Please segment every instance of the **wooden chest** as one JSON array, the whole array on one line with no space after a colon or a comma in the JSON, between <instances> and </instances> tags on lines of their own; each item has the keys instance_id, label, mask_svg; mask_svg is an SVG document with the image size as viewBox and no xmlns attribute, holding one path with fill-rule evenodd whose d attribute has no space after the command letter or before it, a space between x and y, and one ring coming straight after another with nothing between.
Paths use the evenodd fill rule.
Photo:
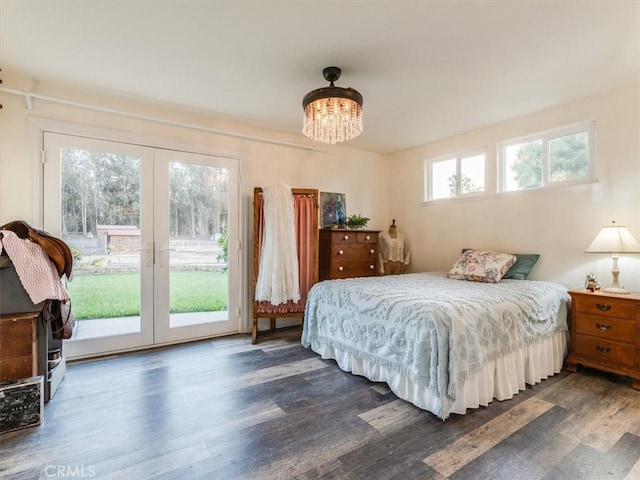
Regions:
<instances>
[{"instance_id":1,"label":"wooden chest","mask_svg":"<svg viewBox=\"0 0 640 480\"><path fill-rule=\"evenodd\" d=\"M640 389L640 293L624 294L611 294L600 292L571 291L572 302L571 311L571 350L567 360L567 370L576 371L578 364L617 374L629 376L633 379L633 388Z\"/></svg>"},{"instance_id":2,"label":"wooden chest","mask_svg":"<svg viewBox=\"0 0 640 480\"><path fill-rule=\"evenodd\" d=\"M38 312L0 315L0 382L9 382L38 375L38 349L37 324Z\"/></svg>"},{"instance_id":3,"label":"wooden chest","mask_svg":"<svg viewBox=\"0 0 640 480\"><path fill-rule=\"evenodd\" d=\"M319 280L372 276L378 275L378 237L379 231L373 230L360 230L342 229L326 230L322 229L320 233L319 244Z\"/></svg>"}]
</instances>

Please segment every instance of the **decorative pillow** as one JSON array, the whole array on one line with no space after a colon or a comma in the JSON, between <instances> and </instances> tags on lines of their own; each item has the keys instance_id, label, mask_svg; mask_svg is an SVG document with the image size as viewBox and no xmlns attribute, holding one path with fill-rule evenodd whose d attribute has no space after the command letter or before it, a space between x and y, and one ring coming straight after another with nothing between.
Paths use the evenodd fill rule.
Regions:
<instances>
[{"instance_id":1,"label":"decorative pillow","mask_svg":"<svg viewBox=\"0 0 640 480\"><path fill-rule=\"evenodd\" d=\"M507 272L502 278L505 279L509 279L526 280L531 270L539 258L539 254L514 254L517 258L515 263Z\"/></svg>"},{"instance_id":2,"label":"decorative pillow","mask_svg":"<svg viewBox=\"0 0 640 480\"><path fill-rule=\"evenodd\" d=\"M489 283L494 283L498 282L516 261L516 256L509 254L489 251L471 250L467 250L457 261L449 272L448 277L454 279L458 279Z\"/></svg>"},{"instance_id":3,"label":"decorative pillow","mask_svg":"<svg viewBox=\"0 0 640 480\"><path fill-rule=\"evenodd\" d=\"M514 254L517 258L516 262L507 272L502 278L505 279L509 279L526 280L533 267L538 260L540 255L538 254L521 254L517 253ZM474 249L462 248L462 253Z\"/></svg>"}]
</instances>

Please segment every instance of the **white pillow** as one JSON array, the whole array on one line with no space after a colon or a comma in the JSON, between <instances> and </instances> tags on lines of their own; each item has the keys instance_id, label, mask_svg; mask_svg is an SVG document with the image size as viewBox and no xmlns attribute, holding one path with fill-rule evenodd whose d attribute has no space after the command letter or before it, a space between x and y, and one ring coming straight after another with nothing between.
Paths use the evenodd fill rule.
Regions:
<instances>
[{"instance_id":1,"label":"white pillow","mask_svg":"<svg viewBox=\"0 0 640 480\"><path fill-rule=\"evenodd\" d=\"M448 278L490 283L495 283L499 281L517 260L515 255L490 251L466 250L456 262L448 274Z\"/></svg>"}]
</instances>

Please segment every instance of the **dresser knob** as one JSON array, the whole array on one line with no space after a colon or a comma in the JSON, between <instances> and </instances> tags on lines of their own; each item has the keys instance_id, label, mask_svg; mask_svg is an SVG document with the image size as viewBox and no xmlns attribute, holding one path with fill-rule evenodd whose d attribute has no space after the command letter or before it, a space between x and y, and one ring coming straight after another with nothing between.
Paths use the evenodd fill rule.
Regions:
<instances>
[{"instance_id":1,"label":"dresser knob","mask_svg":"<svg viewBox=\"0 0 640 480\"><path fill-rule=\"evenodd\" d=\"M596 308L597 308L602 311L608 311L611 309L611 305L600 304L596 304Z\"/></svg>"},{"instance_id":2,"label":"dresser knob","mask_svg":"<svg viewBox=\"0 0 640 480\"><path fill-rule=\"evenodd\" d=\"M373 250L372 248L370 251L371 254L374 254L375 252L374 248Z\"/></svg>"},{"instance_id":3,"label":"dresser knob","mask_svg":"<svg viewBox=\"0 0 640 480\"><path fill-rule=\"evenodd\" d=\"M603 353L608 353L611 351L611 347L608 347L597 345L596 344L595 348L598 352Z\"/></svg>"},{"instance_id":4,"label":"dresser knob","mask_svg":"<svg viewBox=\"0 0 640 480\"><path fill-rule=\"evenodd\" d=\"M344 269L345 268L341 266L339 267L338 268L339 271L343 271Z\"/></svg>"},{"instance_id":5,"label":"dresser knob","mask_svg":"<svg viewBox=\"0 0 640 480\"><path fill-rule=\"evenodd\" d=\"M606 325L598 323L596 323L595 326L602 331L606 331L611 329L612 328L611 325Z\"/></svg>"},{"instance_id":6,"label":"dresser knob","mask_svg":"<svg viewBox=\"0 0 640 480\"><path fill-rule=\"evenodd\" d=\"M349 238L349 236L348 235L344 235L344 240L348 240Z\"/></svg>"},{"instance_id":7,"label":"dresser knob","mask_svg":"<svg viewBox=\"0 0 640 480\"><path fill-rule=\"evenodd\" d=\"M339 255L341 255L345 252L343 250L339 250L338 254L339 252Z\"/></svg>"},{"instance_id":8,"label":"dresser knob","mask_svg":"<svg viewBox=\"0 0 640 480\"><path fill-rule=\"evenodd\" d=\"M371 238L368 234L366 237L366 240L370 240Z\"/></svg>"},{"instance_id":9,"label":"dresser knob","mask_svg":"<svg viewBox=\"0 0 640 480\"><path fill-rule=\"evenodd\" d=\"M374 265L370 265L370 267L369 268L373 270L374 269Z\"/></svg>"}]
</instances>

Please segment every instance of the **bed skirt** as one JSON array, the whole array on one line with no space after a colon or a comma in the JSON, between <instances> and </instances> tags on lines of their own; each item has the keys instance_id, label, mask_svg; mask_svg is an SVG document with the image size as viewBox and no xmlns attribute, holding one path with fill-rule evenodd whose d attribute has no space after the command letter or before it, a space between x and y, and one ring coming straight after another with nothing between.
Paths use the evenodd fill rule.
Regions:
<instances>
[{"instance_id":1,"label":"bed skirt","mask_svg":"<svg viewBox=\"0 0 640 480\"><path fill-rule=\"evenodd\" d=\"M465 414L467 409L488 405L493 399L502 400L510 399L520 391L526 389L526 384L533 385L561 371L567 351L567 331L558 331L554 335L535 344L529 345L486 364L483 370L469 377L467 381L458 388L450 413ZM322 345L313 339L311 346L312 350L321 355L322 359L334 359L342 370L365 377L374 382L385 382L398 397L412 403L418 407L439 415L442 409L440 399L424 385L414 383L411 379L391 368L370 363L357 356L326 345Z\"/></svg>"}]
</instances>

